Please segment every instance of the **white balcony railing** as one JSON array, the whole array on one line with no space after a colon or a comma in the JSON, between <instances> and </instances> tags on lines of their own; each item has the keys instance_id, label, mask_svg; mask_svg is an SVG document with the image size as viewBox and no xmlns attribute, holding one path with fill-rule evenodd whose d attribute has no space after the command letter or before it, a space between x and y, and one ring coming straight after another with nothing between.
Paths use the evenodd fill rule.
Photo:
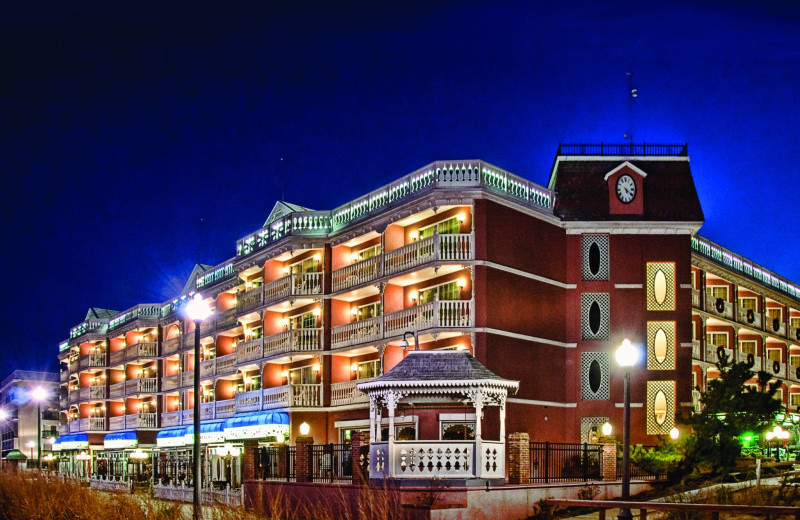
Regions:
<instances>
[{"instance_id":1,"label":"white balcony railing","mask_svg":"<svg viewBox=\"0 0 800 520\"><path fill-rule=\"evenodd\" d=\"M260 411L262 408L262 390L255 390L236 394L235 401L235 408L237 413L244 412Z\"/></svg>"},{"instance_id":2,"label":"white balcony railing","mask_svg":"<svg viewBox=\"0 0 800 520\"><path fill-rule=\"evenodd\" d=\"M216 375L224 375L234 373L236 370L236 363L237 359L235 351L234 353L222 356L216 358Z\"/></svg>"},{"instance_id":3,"label":"white balcony railing","mask_svg":"<svg viewBox=\"0 0 800 520\"><path fill-rule=\"evenodd\" d=\"M263 302L263 286L258 287L237 295L237 304L236 313L241 314L259 307Z\"/></svg>"},{"instance_id":4,"label":"white balcony railing","mask_svg":"<svg viewBox=\"0 0 800 520\"><path fill-rule=\"evenodd\" d=\"M385 274L390 275L410 269L432 261L465 261L474 259L474 234L437 234L422 240L416 241L385 253Z\"/></svg>"},{"instance_id":5,"label":"white balcony railing","mask_svg":"<svg viewBox=\"0 0 800 520\"><path fill-rule=\"evenodd\" d=\"M89 399L105 399L106 393L105 389L105 385L98 385L94 386L87 387L89 388Z\"/></svg>"},{"instance_id":6,"label":"white balcony railing","mask_svg":"<svg viewBox=\"0 0 800 520\"><path fill-rule=\"evenodd\" d=\"M156 357L157 351L157 343L153 342L147 342L143 343L140 343L129 346L121 351L119 352L124 352L126 361L131 361L140 358L152 358Z\"/></svg>"},{"instance_id":7,"label":"white balcony railing","mask_svg":"<svg viewBox=\"0 0 800 520\"><path fill-rule=\"evenodd\" d=\"M296 352L317 351L322 350L321 337L322 339L322 328L308 328L306 329L293 329L285 331L281 333L271 335L264 338L263 356L266 357L292 352Z\"/></svg>"},{"instance_id":8,"label":"white balcony railing","mask_svg":"<svg viewBox=\"0 0 800 520\"><path fill-rule=\"evenodd\" d=\"M395 441L391 453L388 442L378 442L370 443L369 474L370 478L380 479L389 477L399 479L412 478L503 478L505 474L505 446L503 441Z\"/></svg>"},{"instance_id":9,"label":"white balcony railing","mask_svg":"<svg viewBox=\"0 0 800 520\"><path fill-rule=\"evenodd\" d=\"M200 366L200 375L201 379L203 378L210 377L214 375L216 371L216 358L212 358L210 359L206 359L201 361ZM185 382L183 386L186 386ZM193 378L192 381L193 384Z\"/></svg>"},{"instance_id":10,"label":"white balcony railing","mask_svg":"<svg viewBox=\"0 0 800 520\"><path fill-rule=\"evenodd\" d=\"M437 327L470 327L474 322L474 305L473 300L448 300L444 301L434 301L384 315L384 331L386 335L392 335L409 330L419 330Z\"/></svg>"},{"instance_id":11,"label":"white balcony railing","mask_svg":"<svg viewBox=\"0 0 800 520\"><path fill-rule=\"evenodd\" d=\"M84 418L80 419L80 431L84 432L89 431L101 431L105 430L105 418L101 417L92 417L88 418Z\"/></svg>"},{"instance_id":12,"label":"white balcony railing","mask_svg":"<svg viewBox=\"0 0 800 520\"><path fill-rule=\"evenodd\" d=\"M161 426L163 427L180 426L182 423L181 419L182 413L179 409L178 411L162 412L161 417Z\"/></svg>"},{"instance_id":13,"label":"white balcony railing","mask_svg":"<svg viewBox=\"0 0 800 520\"><path fill-rule=\"evenodd\" d=\"M292 406L299 407L318 407L322 405L322 393L320 384L299 384L295 385L285 385L278 387L263 389L262 408L266 410L276 408L280 408Z\"/></svg>"},{"instance_id":14,"label":"white balcony railing","mask_svg":"<svg viewBox=\"0 0 800 520\"><path fill-rule=\"evenodd\" d=\"M261 359L263 356L263 338L258 338L238 344L236 348L237 364L240 364Z\"/></svg>"},{"instance_id":15,"label":"white balcony railing","mask_svg":"<svg viewBox=\"0 0 800 520\"><path fill-rule=\"evenodd\" d=\"M692 358L702 360L702 350L701 343L699 339L693 339L692 342Z\"/></svg>"},{"instance_id":16,"label":"white balcony railing","mask_svg":"<svg viewBox=\"0 0 800 520\"><path fill-rule=\"evenodd\" d=\"M376 378L369 378L367 379L361 379L331 384L330 390L331 392L331 406L337 406L364 403L368 403L369 399L367 395L359 391L356 386L358 383L362 383L374 380Z\"/></svg>"},{"instance_id":17,"label":"white balcony railing","mask_svg":"<svg viewBox=\"0 0 800 520\"><path fill-rule=\"evenodd\" d=\"M157 378L137 378L125 382L125 395L133 395L141 393L155 393L157 385Z\"/></svg>"},{"instance_id":18,"label":"white balcony railing","mask_svg":"<svg viewBox=\"0 0 800 520\"><path fill-rule=\"evenodd\" d=\"M218 401L215 404L215 417L218 419L224 418L231 417L235 414L236 410L236 399L229 399L228 400Z\"/></svg>"},{"instance_id":19,"label":"white balcony railing","mask_svg":"<svg viewBox=\"0 0 800 520\"><path fill-rule=\"evenodd\" d=\"M117 430L121 430L126 428L126 416L119 416L115 417L109 417L109 429L114 431Z\"/></svg>"},{"instance_id":20,"label":"white balcony railing","mask_svg":"<svg viewBox=\"0 0 800 520\"><path fill-rule=\"evenodd\" d=\"M779 319L766 316L765 330L771 333L776 334L782 336L786 336L786 324Z\"/></svg>"},{"instance_id":21,"label":"white balcony railing","mask_svg":"<svg viewBox=\"0 0 800 520\"><path fill-rule=\"evenodd\" d=\"M133 429L138 428L156 428L156 413L139 413L137 414L130 414L125 416L125 427Z\"/></svg>"},{"instance_id":22,"label":"white balcony railing","mask_svg":"<svg viewBox=\"0 0 800 520\"><path fill-rule=\"evenodd\" d=\"M168 355L177 352L180 348L181 344L181 340L180 336L179 336L164 341L162 345L162 351L163 355Z\"/></svg>"},{"instance_id":23,"label":"white balcony railing","mask_svg":"<svg viewBox=\"0 0 800 520\"><path fill-rule=\"evenodd\" d=\"M188 372L182 372L181 379L182 387L192 387L194 382L194 374L193 370ZM201 366L201 375L202 373L202 364Z\"/></svg>"},{"instance_id":24,"label":"white balcony railing","mask_svg":"<svg viewBox=\"0 0 800 520\"><path fill-rule=\"evenodd\" d=\"M285 276L263 286L263 299L264 303L268 303L276 301L289 296L307 296L321 294L323 290L324 271L309 273L297 273Z\"/></svg>"},{"instance_id":25,"label":"white balcony railing","mask_svg":"<svg viewBox=\"0 0 800 520\"><path fill-rule=\"evenodd\" d=\"M265 410L277 408L284 408L289 406L289 395L290 393L288 384L283 386L263 389L262 405Z\"/></svg>"},{"instance_id":26,"label":"white balcony railing","mask_svg":"<svg viewBox=\"0 0 800 520\"><path fill-rule=\"evenodd\" d=\"M706 294L706 312L715 313L721 316L729 319L733 319L733 303L720 298L716 298L709 294Z\"/></svg>"},{"instance_id":27,"label":"white balcony railing","mask_svg":"<svg viewBox=\"0 0 800 520\"><path fill-rule=\"evenodd\" d=\"M88 367L104 367L106 362L106 357L105 353L96 353L88 355Z\"/></svg>"},{"instance_id":28,"label":"white balcony railing","mask_svg":"<svg viewBox=\"0 0 800 520\"><path fill-rule=\"evenodd\" d=\"M697 390L692 390L692 406L694 413L701 413L701 392Z\"/></svg>"},{"instance_id":29,"label":"white balcony railing","mask_svg":"<svg viewBox=\"0 0 800 520\"><path fill-rule=\"evenodd\" d=\"M333 271L332 274L332 291L335 292L357 286L379 278L382 274L381 267L384 255L380 254Z\"/></svg>"},{"instance_id":30,"label":"white balcony railing","mask_svg":"<svg viewBox=\"0 0 800 520\"><path fill-rule=\"evenodd\" d=\"M126 384L124 381L120 383L112 384L109 388L109 397L112 399L124 397Z\"/></svg>"},{"instance_id":31,"label":"white balcony railing","mask_svg":"<svg viewBox=\"0 0 800 520\"><path fill-rule=\"evenodd\" d=\"M78 420L73 420L69 422L69 433L76 433L80 431L80 421Z\"/></svg>"},{"instance_id":32,"label":"white balcony railing","mask_svg":"<svg viewBox=\"0 0 800 520\"><path fill-rule=\"evenodd\" d=\"M331 340L332 348L336 349L358 344L377 340L383 338L383 316L377 316L375 317L349 323L349 324L333 327L331 331Z\"/></svg>"},{"instance_id":33,"label":"white balcony railing","mask_svg":"<svg viewBox=\"0 0 800 520\"><path fill-rule=\"evenodd\" d=\"M741 323L747 324L755 328L761 328L761 313L739 307L737 311L737 321Z\"/></svg>"},{"instance_id":34,"label":"white balcony railing","mask_svg":"<svg viewBox=\"0 0 800 520\"><path fill-rule=\"evenodd\" d=\"M125 360L125 349L121 349L123 350L119 350L109 353L109 366L113 367L122 364Z\"/></svg>"},{"instance_id":35,"label":"white balcony railing","mask_svg":"<svg viewBox=\"0 0 800 520\"><path fill-rule=\"evenodd\" d=\"M692 289L692 306L696 308L700 308L700 304L701 300L700 295L700 291L696 289Z\"/></svg>"},{"instance_id":36,"label":"white balcony railing","mask_svg":"<svg viewBox=\"0 0 800 520\"><path fill-rule=\"evenodd\" d=\"M178 373L161 377L162 391L168 391L175 390L179 388L181 384L181 373Z\"/></svg>"},{"instance_id":37,"label":"white balcony railing","mask_svg":"<svg viewBox=\"0 0 800 520\"><path fill-rule=\"evenodd\" d=\"M215 402L209 402L201 403L201 420L207 420L215 418Z\"/></svg>"}]
</instances>

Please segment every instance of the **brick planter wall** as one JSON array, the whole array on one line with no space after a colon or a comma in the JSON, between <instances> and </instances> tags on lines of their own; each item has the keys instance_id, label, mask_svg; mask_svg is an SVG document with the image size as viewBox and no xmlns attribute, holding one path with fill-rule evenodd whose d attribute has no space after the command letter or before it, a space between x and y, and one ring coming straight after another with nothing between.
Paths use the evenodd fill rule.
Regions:
<instances>
[{"instance_id":1,"label":"brick planter wall","mask_svg":"<svg viewBox=\"0 0 800 520\"><path fill-rule=\"evenodd\" d=\"M529 434L524 432L517 432L509 434L506 448L508 455L508 484L519 484L528 483L530 472L530 441Z\"/></svg>"}]
</instances>

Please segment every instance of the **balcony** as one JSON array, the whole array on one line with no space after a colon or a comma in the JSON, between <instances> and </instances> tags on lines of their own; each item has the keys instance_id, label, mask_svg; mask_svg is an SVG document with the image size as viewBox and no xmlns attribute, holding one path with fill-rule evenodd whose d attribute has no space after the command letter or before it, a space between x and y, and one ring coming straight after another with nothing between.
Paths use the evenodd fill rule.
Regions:
<instances>
[{"instance_id":1,"label":"balcony","mask_svg":"<svg viewBox=\"0 0 800 520\"><path fill-rule=\"evenodd\" d=\"M189 409L183 410L180 412L181 416L181 423L184 424L192 424L193 422L193 409Z\"/></svg>"},{"instance_id":2,"label":"balcony","mask_svg":"<svg viewBox=\"0 0 800 520\"><path fill-rule=\"evenodd\" d=\"M355 386L359 383L365 383L373 380L376 378L368 378L331 384L331 406L338 406L365 403L369 403L369 399L367 395L359 391Z\"/></svg>"},{"instance_id":3,"label":"balcony","mask_svg":"<svg viewBox=\"0 0 800 520\"><path fill-rule=\"evenodd\" d=\"M106 363L106 357L105 353L93 353L79 358L79 368L83 369L91 367L104 367Z\"/></svg>"},{"instance_id":4,"label":"balcony","mask_svg":"<svg viewBox=\"0 0 800 520\"><path fill-rule=\"evenodd\" d=\"M238 344L236 348L236 352L237 364L241 364L256 360L260 360L263 356L263 338L258 338Z\"/></svg>"},{"instance_id":5,"label":"balcony","mask_svg":"<svg viewBox=\"0 0 800 520\"><path fill-rule=\"evenodd\" d=\"M767 359L767 365L764 369L771 375L777 377L783 378L787 378L787 365L778 361L774 361L770 359Z\"/></svg>"},{"instance_id":6,"label":"balcony","mask_svg":"<svg viewBox=\"0 0 800 520\"><path fill-rule=\"evenodd\" d=\"M505 445L503 441L484 441L394 441L391 454L387 442L370 442L370 461L377 461L369 465L369 478L381 479L388 478L419 478L422 470L428 478L505 478Z\"/></svg>"},{"instance_id":7,"label":"balcony","mask_svg":"<svg viewBox=\"0 0 800 520\"><path fill-rule=\"evenodd\" d=\"M76 357L75 359L71 359L68 363L68 369L70 373L74 373L78 371L78 367L79 365L78 360Z\"/></svg>"},{"instance_id":8,"label":"balcony","mask_svg":"<svg viewBox=\"0 0 800 520\"><path fill-rule=\"evenodd\" d=\"M215 316L216 330L225 330L235 326L237 322L236 317L236 309L232 308L221 312Z\"/></svg>"},{"instance_id":9,"label":"balcony","mask_svg":"<svg viewBox=\"0 0 800 520\"><path fill-rule=\"evenodd\" d=\"M92 417L90 418L83 418L79 420L79 428L81 432L94 431L105 431L105 418L101 417Z\"/></svg>"},{"instance_id":10,"label":"balcony","mask_svg":"<svg viewBox=\"0 0 800 520\"><path fill-rule=\"evenodd\" d=\"M63 370L63 368L60 372L60 382L64 383L68 381L69 379L69 370Z\"/></svg>"},{"instance_id":11,"label":"balcony","mask_svg":"<svg viewBox=\"0 0 800 520\"><path fill-rule=\"evenodd\" d=\"M764 329L768 332L779 335L785 337L786 335L786 323L781 322L779 318L774 318L767 316L766 319L766 323Z\"/></svg>"},{"instance_id":12,"label":"balcony","mask_svg":"<svg viewBox=\"0 0 800 520\"><path fill-rule=\"evenodd\" d=\"M68 425L69 427L69 433L75 433L80 432L80 421L76 419L71 420Z\"/></svg>"},{"instance_id":13,"label":"balcony","mask_svg":"<svg viewBox=\"0 0 800 520\"><path fill-rule=\"evenodd\" d=\"M236 399L227 399L229 400L217 401L215 404L215 417L219 419L231 417L235 414L236 410Z\"/></svg>"},{"instance_id":14,"label":"balcony","mask_svg":"<svg viewBox=\"0 0 800 520\"><path fill-rule=\"evenodd\" d=\"M405 309L384 315L384 336L395 335L410 330L422 330L432 328L471 327L474 322L474 300L450 300L446 301L435 301Z\"/></svg>"},{"instance_id":15,"label":"balcony","mask_svg":"<svg viewBox=\"0 0 800 520\"><path fill-rule=\"evenodd\" d=\"M59 397L59 405L60 409L65 410L69 405L69 400L67 396L63 396Z\"/></svg>"},{"instance_id":16,"label":"balcony","mask_svg":"<svg viewBox=\"0 0 800 520\"><path fill-rule=\"evenodd\" d=\"M182 411L178 410L179 411L163 412L161 414L161 426L163 427L180 426L182 423Z\"/></svg>"},{"instance_id":17,"label":"balcony","mask_svg":"<svg viewBox=\"0 0 800 520\"><path fill-rule=\"evenodd\" d=\"M125 382L125 395L135 395L143 393L155 393L157 385L157 378L140 378L131 380Z\"/></svg>"},{"instance_id":18,"label":"balcony","mask_svg":"<svg viewBox=\"0 0 800 520\"><path fill-rule=\"evenodd\" d=\"M268 388L263 390L263 395L262 408L266 410L270 409L288 407L317 407L322 406L322 399L321 384L299 384L295 385L285 385L278 387Z\"/></svg>"},{"instance_id":19,"label":"balcony","mask_svg":"<svg viewBox=\"0 0 800 520\"><path fill-rule=\"evenodd\" d=\"M433 261L451 261L460 262L474 259L474 234L436 234L430 237L416 241L384 254L384 270L386 275L393 275Z\"/></svg>"},{"instance_id":20,"label":"balcony","mask_svg":"<svg viewBox=\"0 0 800 520\"><path fill-rule=\"evenodd\" d=\"M755 328L762 329L762 317L761 313L739 307L737 313L737 322L749 325Z\"/></svg>"},{"instance_id":21,"label":"balcony","mask_svg":"<svg viewBox=\"0 0 800 520\"><path fill-rule=\"evenodd\" d=\"M380 254L339 269L332 271L332 291L335 292L348 289L374 280L382 277L383 254Z\"/></svg>"},{"instance_id":22,"label":"balcony","mask_svg":"<svg viewBox=\"0 0 800 520\"><path fill-rule=\"evenodd\" d=\"M702 348L700 340L696 339L692 339L692 357L695 359L702 360Z\"/></svg>"},{"instance_id":23,"label":"balcony","mask_svg":"<svg viewBox=\"0 0 800 520\"><path fill-rule=\"evenodd\" d=\"M237 299L236 314L238 315L243 314L259 307L263 304L263 286L259 286L259 287L251 289L243 293L237 294Z\"/></svg>"},{"instance_id":24,"label":"balcony","mask_svg":"<svg viewBox=\"0 0 800 520\"><path fill-rule=\"evenodd\" d=\"M716 298L707 293L706 298L706 306L705 310L710 313L712 313L728 319L733 319L733 303L729 301L726 301L720 298Z\"/></svg>"},{"instance_id":25,"label":"balcony","mask_svg":"<svg viewBox=\"0 0 800 520\"><path fill-rule=\"evenodd\" d=\"M383 316L377 316L368 319L352 322L348 324L334 327L331 330L331 341L333 349L345 348L353 345L380 340L383 336Z\"/></svg>"},{"instance_id":26,"label":"balcony","mask_svg":"<svg viewBox=\"0 0 800 520\"><path fill-rule=\"evenodd\" d=\"M208 378L208 377L231 374L236 372L237 355L234 351L234 353L201 361L200 374L201 379ZM184 386L192 386L193 382L193 375L188 385L185 377L184 379ZM184 375L191 373L187 372Z\"/></svg>"},{"instance_id":27,"label":"balcony","mask_svg":"<svg viewBox=\"0 0 800 520\"><path fill-rule=\"evenodd\" d=\"M114 367L123 364L125 360L125 349L114 351L109 354L109 366Z\"/></svg>"},{"instance_id":28,"label":"balcony","mask_svg":"<svg viewBox=\"0 0 800 520\"><path fill-rule=\"evenodd\" d=\"M126 429L151 428L156 428L156 413L139 413L137 414L131 414L124 416Z\"/></svg>"},{"instance_id":29,"label":"balcony","mask_svg":"<svg viewBox=\"0 0 800 520\"><path fill-rule=\"evenodd\" d=\"M215 413L216 405L214 401L201 403L200 413L201 417L201 420L215 419Z\"/></svg>"},{"instance_id":30,"label":"balcony","mask_svg":"<svg viewBox=\"0 0 800 520\"><path fill-rule=\"evenodd\" d=\"M258 411L262 410L262 390L255 390L236 394L235 399L235 409L236 413Z\"/></svg>"},{"instance_id":31,"label":"balcony","mask_svg":"<svg viewBox=\"0 0 800 520\"><path fill-rule=\"evenodd\" d=\"M157 343L153 342L148 342L146 343L140 343L129 346L121 351L125 353L124 357L126 361L132 361L141 358L153 358L157 357Z\"/></svg>"},{"instance_id":32,"label":"balcony","mask_svg":"<svg viewBox=\"0 0 800 520\"><path fill-rule=\"evenodd\" d=\"M695 308L701 308L701 304L700 291L696 289L692 289L692 306Z\"/></svg>"},{"instance_id":33,"label":"balcony","mask_svg":"<svg viewBox=\"0 0 800 520\"><path fill-rule=\"evenodd\" d=\"M697 390L692 390L692 406L694 413L701 413L701 392Z\"/></svg>"},{"instance_id":34,"label":"balcony","mask_svg":"<svg viewBox=\"0 0 800 520\"><path fill-rule=\"evenodd\" d=\"M309 352L322 350L322 328L309 328L307 329L293 329L280 333L271 335L264 338L263 357L269 357L288 353L301 352Z\"/></svg>"},{"instance_id":35,"label":"balcony","mask_svg":"<svg viewBox=\"0 0 800 520\"><path fill-rule=\"evenodd\" d=\"M79 389L75 388L76 389L72 389L69 393L69 400L70 404L72 404L77 403L80 399L80 393Z\"/></svg>"},{"instance_id":36,"label":"balcony","mask_svg":"<svg viewBox=\"0 0 800 520\"><path fill-rule=\"evenodd\" d=\"M113 399L118 398L124 397L125 393L125 381L120 383L112 384L109 388L109 398Z\"/></svg>"},{"instance_id":37,"label":"balcony","mask_svg":"<svg viewBox=\"0 0 800 520\"><path fill-rule=\"evenodd\" d=\"M126 429L126 416L118 416L114 417L109 417L109 429L113 431Z\"/></svg>"},{"instance_id":38,"label":"balcony","mask_svg":"<svg viewBox=\"0 0 800 520\"><path fill-rule=\"evenodd\" d=\"M162 391L170 391L178 389L181 385L181 373L171 374L173 375L162 376L161 381Z\"/></svg>"},{"instance_id":39,"label":"balcony","mask_svg":"<svg viewBox=\"0 0 800 520\"><path fill-rule=\"evenodd\" d=\"M762 358L757 355L753 355L753 365L751 370L758 371L762 369ZM742 362L747 362L748 358L748 354L742 351L738 352L738 357L737 361ZM771 366L770 369L771 372Z\"/></svg>"},{"instance_id":40,"label":"balcony","mask_svg":"<svg viewBox=\"0 0 800 520\"><path fill-rule=\"evenodd\" d=\"M180 349L181 344L181 340L180 336L166 340L162 344L162 354L166 356L172 354L176 352Z\"/></svg>"},{"instance_id":41,"label":"balcony","mask_svg":"<svg viewBox=\"0 0 800 520\"><path fill-rule=\"evenodd\" d=\"M320 272L291 274L262 286L263 292L263 303L268 304L290 296L309 296L321 294L323 291L323 286L324 272Z\"/></svg>"},{"instance_id":42,"label":"balcony","mask_svg":"<svg viewBox=\"0 0 800 520\"><path fill-rule=\"evenodd\" d=\"M183 372L181 380L182 387L193 387L194 381L194 374L193 370L188 372ZM201 366L201 378L202 376L202 364Z\"/></svg>"},{"instance_id":43,"label":"balcony","mask_svg":"<svg viewBox=\"0 0 800 520\"><path fill-rule=\"evenodd\" d=\"M60 424L58 428L59 434L59 436L63 436L69 434L70 430L69 423L67 424Z\"/></svg>"}]
</instances>

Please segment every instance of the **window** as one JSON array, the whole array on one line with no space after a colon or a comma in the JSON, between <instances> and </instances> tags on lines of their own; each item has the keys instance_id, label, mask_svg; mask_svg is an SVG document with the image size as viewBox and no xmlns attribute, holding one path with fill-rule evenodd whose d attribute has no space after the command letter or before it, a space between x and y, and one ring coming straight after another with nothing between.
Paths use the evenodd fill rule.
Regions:
<instances>
[{"instance_id":1,"label":"window","mask_svg":"<svg viewBox=\"0 0 800 520\"><path fill-rule=\"evenodd\" d=\"M380 376L380 361L378 358L377 360L373 360L361 362L357 363L357 371L356 373L357 379L364 379L376 377Z\"/></svg>"},{"instance_id":2,"label":"window","mask_svg":"<svg viewBox=\"0 0 800 520\"><path fill-rule=\"evenodd\" d=\"M475 434L474 430L475 426L475 422L442 422L441 425L440 440L475 440Z\"/></svg>"},{"instance_id":3,"label":"window","mask_svg":"<svg viewBox=\"0 0 800 520\"><path fill-rule=\"evenodd\" d=\"M800 328L800 318L796 317L792 317L791 319L790 317L790 327L792 330Z\"/></svg>"},{"instance_id":4,"label":"window","mask_svg":"<svg viewBox=\"0 0 800 520\"><path fill-rule=\"evenodd\" d=\"M740 300L740 307L745 310L751 310L756 313L756 298L752 297L741 297Z\"/></svg>"},{"instance_id":5,"label":"window","mask_svg":"<svg viewBox=\"0 0 800 520\"><path fill-rule=\"evenodd\" d=\"M728 337L727 333L721 333L709 332L706 336L706 341L709 346L714 346L728 348Z\"/></svg>"},{"instance_id":6,"label":"window","mask_svg":"<svg viewBox=\"0 0 800 520\"><path fill-rule=\"evenodd\" d=\"M355 321L365 320L371 318L379 316L381 313L381 305L378 301L374 303L368 304L360 306L357 308L355 316Z\"/></svg>"},{"instance_id":7,"label":"window","mask_svg":"<svg viewBox=\"0 0 800 520\"><path fill-rule=\"evenodd\" d=\"M250 329L250 339L259 339L262 335L263 330L262 326L257 326Z\"/></svg>"},{"instance_id":8,"label":"window","mask_svg":"<svg viewBox=\"0 0 800 520\"><path fill-rule=\"evenodd\" d=\"M433 301L435 295L437 295L440 301L449 300L460 300L460 289L456 281L455 281L419 290L418 294L419 304L425 304Z\"/></svg>"},{"instance_id":9,"label":"window","mask_svg":"<svg viewBox=\"0 0 800 520\"><path fill-rule=\"evenodd\" d=\"M789 362L792 367L800 367L800 355L790 355L789 358Z\"/></svg>"},{"instance_id":10,"label":"window","mask_svg":"<svg viewBox=\"0 0 800 520\"><path fill-rule=\"evenodd\" d=\"M380 255L381 251L381 245L376 245L364 249L358 250L354 255L353 261L361 261Z\"/></svg>"},{"instance_id":11,"label":"window","mask_svg":"<svg viewBox=\"0 0 800 520\"><path fill-rule=\"evenodd\" d=\"M782 388L778 388L773 396L775 400L780 401L778 402L783 402L783 390Z\"/></svg>"},{"instance_id":12,"label":"window","mask_svg":"<svg viewBox=\"0 0 800 520\"><path fill-rule=\"evenodd\" d=\"M790 394L790 406L796 409L796 407L800 406L800 393L792 393L794 394Z\"/></svg>"},{"instance_id":13,"label":"window","mask_svg":"<svg viewBox=\"0 0 800 520\"><path fill-rule=\"evenodd\" d=\"M460 232L460 224L456 216L431 225L419 229L419 239L421 240L430 237L434 235L434 230L435 228L438 234L456 234Z\"/></svg>"},{"instance_id":14,"label":"window","mask_svg":"<svg viewBox=\"0 0 800 520\"><path fill-rule=\"evenodd\" d=\"M289 265L290 274L296 274L313 273L318 271L319 263L314 257L310 257L295 263Z\"/></svg>"},{"instance_id":15,"label":"window","mask_svg":"<svg viewBox=\"0 0 800 520\"><path fill-rule=\"evenodd\" d=\"M781 362L781 350L779 349L767 349L767 358L768 358L770 362L775 362L773 361Z\"/></svg>"},{"instance_id":16,"label":"window","mask_svg":"<svg viewBox=\"0 0 800 520\"><path fill-rule=\"evenodd\" d=\"M289 382L294 385L301 384L317 384L316 375L313 370L313 366L304 366L306 367L297 368L289 370Z\"/></svg>"},{"instance_id":17,"label":"window","mask_svg":"<svg viewBox=\"0 0 800 520\"><path fill-rule=\"evenodd\" d=\"M316 328L316 318L311 312L307 312L302 314L293 316L289 318L290 324L291 329L303 329Z\"/></svg>"},{"instance_id":18,"label":"window","mask_svg":"<svg viewBox=\"0 0 800 520\"><path fill-rule=\"evenodd\" d=\"M717 298L721 298L726 301L728 300L728 286L707 286L706 289L708 295L715 299Z\"/></svg>"},{"instance_id":19,"label":"window","mask_svg":"<svg viewBox=\"0 0 800 520\"><path fill-rule=\"evenodd\" d=\"M741 340L740 343L740 352L744 354L749 354L756 355L756 347L757 343L753 340Z\"/></svg>"},{"instance_id":20,"label":"window","mask_svg":"<svg viewBox=\"0 0 800 520\"><path fill-rule=\"evenodd\" d=\"M782 309L778 307L769 307L771 308L767 308L767 315L772 319L776 318L780 320L782 319Z\"/></svg>"},{"instance_id":21,"label":"window","mask_svg":"<svg viewBox=\"0 0 800 520\"><path fill-rule=\"evenodd\" d=\"M582 280L609 280L609 239L608 235L594 235L587 234L582 236L581 266L582 276Z\"/></svg>"},{"instance_id":22,"label":"window","mask_svg":"<svg viewBox=\"0 0 800 520\"><path fill-rule=\"evenodd\" d=\"M413 426L395 426L395 440L400 441L405 441L416 440L416 428Z\"/></svg>"}]
</instances>

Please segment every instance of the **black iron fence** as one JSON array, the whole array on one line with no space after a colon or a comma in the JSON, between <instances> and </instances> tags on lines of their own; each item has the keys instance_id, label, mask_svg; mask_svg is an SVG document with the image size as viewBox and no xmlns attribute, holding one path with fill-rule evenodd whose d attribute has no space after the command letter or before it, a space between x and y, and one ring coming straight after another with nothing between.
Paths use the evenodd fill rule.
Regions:
<instances>
[{"instance_id":1,"label":"black iron fence","mask_svg":"<svg viewBox=\"0 0 800 520\"><path fill-rule=\"evenodd\" d=\"M329 483L342 481L350 483L353 478L353 470L352 449L350 444L327 444L325 445L312 445L308 446L309 452L309 480L313 482L325 482Z\"/></svg>"},{"instance_id":2,"label":"black iron fence","mask_svg":"<svg viewBox=\"0 0 800 520\"><path fill-rule=\"evenodd\" d=\"M666 471L652 471L642 467L634 461L630 459L630 478L634 480L658 480L667 479ZM619 451L616 463L616 475L617 479L621 479L623 474L622 453L623 452ZM648 451L656 449L656 446L636 446L647 452Z\"/></svg>"},{"instance_id":3,"label":"black iron fence","mask_svg":"<svg viewBox=\"0 0 800 520\"><path fill-rule=\"evenodd\" d=\"M292 481L296 480L296 446L286 446L282 447L266 447L258 448L255 453L255 478L261 480L279 480Z\"/></svg>"},{"instance_id":4,"label":"black iron fence","mask_svg":"<svg viewBox=\"0 0 800 520\"><path fill-rule=\"evenodd\" d=\"M624 155L647 156L688 156L686 143L561 143L559 146L558 155L610 156Z\"/></svg>"},{"instance_id":5,"label":"black iron fence","mask_svg":"<svg viewBox=\"0 0 800 520\"><path fill-rule=\"evenodd\" d=\"M603 446L595 444L536 442L530 442L530 482L560 482L601 480L603 476L602 460Z\"/></svg>"}]
</instances>

